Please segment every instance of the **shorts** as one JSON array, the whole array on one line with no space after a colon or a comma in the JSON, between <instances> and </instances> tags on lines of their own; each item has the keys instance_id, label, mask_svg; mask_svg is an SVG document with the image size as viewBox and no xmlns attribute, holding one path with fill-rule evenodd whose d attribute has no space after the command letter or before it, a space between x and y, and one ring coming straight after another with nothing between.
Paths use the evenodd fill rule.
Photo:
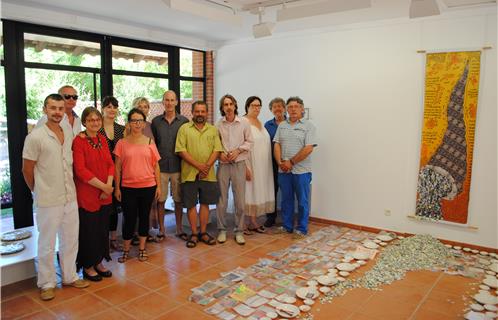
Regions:
<instances>
[{"instance_id":1,"label":"shorts","mask_svg":"<svg viewBox=\"0 0 498 320\"><path fill-rule=\"evenodd\" d=\"M161 172L160 174L161 188L161 192L160 196L158 200L160 202L165 202L168 197L168 184L170 183L171 187L172 195L174 202L182 202L181 196L180 183L180 172L172 173L167 173Z\"/></svg>"},{"instance_id":2,"label":"shorts","mask_svg":"<svg viewBox=\"0 0 498 320\"><path fill-rule=\"evenodd\" d=\"M193 181L185 182L181 184L181 193L182 197L183 207L189 209L193 207L198 203L211 205L212 204L217 204L220 194L218 183L209 181L195 180L197 181Z\"/></svg>"}]
</instances>

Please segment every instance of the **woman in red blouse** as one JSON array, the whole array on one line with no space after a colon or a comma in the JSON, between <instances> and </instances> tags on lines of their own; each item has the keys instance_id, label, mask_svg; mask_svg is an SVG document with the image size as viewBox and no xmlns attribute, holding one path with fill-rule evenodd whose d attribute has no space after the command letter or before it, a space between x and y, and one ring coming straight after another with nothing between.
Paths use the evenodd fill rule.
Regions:
<instances>
[{"instance_id":1,"label":"woman in red blouse","mask_svg":"<svg viewBox=\"0 0 498 320\"><path fill-rule=\"evenodd\" d=\"M98 131L102 126L103 119L101 114L96 108L88 107L82 113L81 120L86 129L74 138L73 145L73 165L80 220L78 257L77 258L78 268L83 268L83 274L86 279L93 281L100 281L104 277L111 277L112 273L103 266L102 262L104 258L110 261L108 240L109 226L109 220L112 204L114 165L105 137Z\"/></svg>"}]
</instances>

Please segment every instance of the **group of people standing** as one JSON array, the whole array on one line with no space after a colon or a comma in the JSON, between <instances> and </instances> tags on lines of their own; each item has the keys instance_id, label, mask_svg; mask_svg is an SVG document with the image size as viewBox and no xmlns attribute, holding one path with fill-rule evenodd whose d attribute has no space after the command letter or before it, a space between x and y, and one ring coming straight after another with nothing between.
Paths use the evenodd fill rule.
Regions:
<instances>
[{"instance_id":1,"label":"group of people standing","mask_svg":"<svg viewBox=\"0 0 498 320\"><path fill-rule=\"evenodd\" d=\"M204 100L192 103L192 121L177 113L178 98L174 91L166 91L163 96L164 113L147 122L150 105L145 97L135 98L125 126L117 124L118 100L110 96L103 99L100 111L92 106L84 109L80 118L73 110L78 98L76 90L71 86L63 86L58 93L47 96L43 105L44 116L26 139L23 152L23 172L26 183L34 193L37 210L38 244L38 284L42 301L55 298L56 277L53 262L56 236L59 236L59 254L63 284L81 288L88 286L88 282L79 278L76 270L83 268L83 278L97 282L113 275L102 262L111 260L110 250L123 250L117 261L124 263L129 259L130 247L134 241L139 246L138 261L147 261L146 241L162 241L165 237L164 222L164 207L170 189L175 208L176 236L186 241L186 247L193 248L200 241L210 245L226 242L228 225L227 219L228 191L232 189L235 211L234 240L241 245L245 244L244 236L255 232L264 233L266 228L276 224L276 195L280 186L282 198L281 208L283 225L275 231L293 233L297 238L306 236L309 212L309 189L311 181L311 152L316 145L315 128L309 121L303 120L304 106L301 98L291 97L286 101L277 97L270 102L270 109L275 117L264 124L258 119L262 105L261 98L253 96L246 100L244 116L239 116L237 101L232 95L224 95L220 101L221 119L214 125L207 123L208 107ZM218 232L216 239L207 232L210 205L216 205L217 226ZM122 249L117 242L117 218L121 207L123 212ZM187 215L191 229L190 235L184 232L182 221L183 208L187 208ZM298 200L297 226L294 223L294 195ZM257 217L266 214L265 225L258 224ZM158 227L158 232L151 232L152 227Z\"/></svg>"}]
</instances>

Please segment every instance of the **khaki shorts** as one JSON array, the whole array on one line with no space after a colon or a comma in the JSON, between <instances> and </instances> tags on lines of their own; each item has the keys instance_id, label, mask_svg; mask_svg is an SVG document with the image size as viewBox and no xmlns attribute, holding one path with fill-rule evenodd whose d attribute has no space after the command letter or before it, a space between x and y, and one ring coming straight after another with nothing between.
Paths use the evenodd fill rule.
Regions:
<instances>
[{"instance_id":1,"label":"khaki shorts","mask_svg":"<svg viewBox=\"0 0 498 320\"><path fill-rule=\"evenodd\" d=\"M161 194L158 200L160 202L165 202L169 194L168 191L168 184L172 185L171 186L172 197L175 202L181 202L180 179L180 173L166 173L160 172L161 182Z\"/></svg>"}]
</instances>

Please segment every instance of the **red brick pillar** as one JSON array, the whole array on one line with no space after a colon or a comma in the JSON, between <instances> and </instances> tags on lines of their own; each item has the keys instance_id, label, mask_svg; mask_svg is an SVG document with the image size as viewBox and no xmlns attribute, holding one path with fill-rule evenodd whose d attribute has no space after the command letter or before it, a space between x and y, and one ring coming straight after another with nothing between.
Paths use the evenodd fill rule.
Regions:
<instances>
[{"instance_id":1,"label":"red brick pillar","mask_svg":"<svg viewBox=\"0 0 498 320\"><path fill-rule=\"evenodd\" d=\"M213 51L207 51L206 54L206 102L209 106L208 121L212 124L214 121L214 108L218 108L217 107L214 102L214 68Z\"/></svg>"}]
</instances>

